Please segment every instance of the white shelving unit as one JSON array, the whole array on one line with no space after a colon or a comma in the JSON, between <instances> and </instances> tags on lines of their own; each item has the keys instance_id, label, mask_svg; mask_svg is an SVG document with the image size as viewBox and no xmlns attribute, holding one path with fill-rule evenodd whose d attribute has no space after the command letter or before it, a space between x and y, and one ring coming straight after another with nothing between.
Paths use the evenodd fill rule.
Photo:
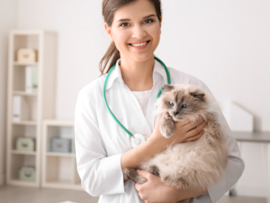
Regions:
<instances>
[{"instance_id":1,"label":"white shelving unit","mask_svg":"<svg viewBox=\"0 0 270 203\"><path fill-rule=\"evenodd\" d=\"M7 110L7 164L6 168L7 176L7 184L10 185L25 186L40 187L41 183L41 155L42 119L51 118L55 117L55 83L56 61L56 52L57 36L55 32L40 30L12 30L9 34L9 48L8 71L8 87ZM26 102L29 108L28 110L29 116L27 119L14 123L12 115L13 113L13 95L20 95ZM25 90L25 78L26 66L30 65L38 66L38 89L37 93L27 93ZM33 63L21 63L17 61L17 52L19 48L30 48L38 51L38 61ZM33 152L16 151L16 139L19 137L30 137L35 139L35 151ZM19 180L19 168L23 166L34 166L36 175L35 181L32 182Z\"/></svg>"},{"instance_id":2,"label":"white shelving unit","mask_svg":"<svg viewBox=\"0 0 270 203\"><path fill-rule=\"evenodd\" d=\"M42 139L43 147L42 160L43 164L42 179L42 187L51 188L67 189L82 190L81 183L79 176L76 169L75 151L74 142L74 136L73 131L74 133L73 121L65 120L44 120L43 123L43 141ZM53 137L55 137L71 139L72 145L72 149L70 153L56 153L50 151L50 144Z\"/></svg>"}]
</instances>

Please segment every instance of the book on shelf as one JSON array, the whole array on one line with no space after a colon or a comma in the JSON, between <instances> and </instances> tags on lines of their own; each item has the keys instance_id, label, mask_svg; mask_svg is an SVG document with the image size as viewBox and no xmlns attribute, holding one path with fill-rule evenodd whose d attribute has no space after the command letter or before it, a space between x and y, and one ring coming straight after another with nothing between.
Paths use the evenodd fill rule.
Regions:
<instances>
[{"instance_id":1,"label":"book on shelf","mask_svg":"<svg viewBox=\"0 0 270 203\"><path fill-rule=\"evenodd\" d=\"M14 95L13 98L13 121L18 122L23 120L27 120L29 116L28 114L29 114L27 102L25 98L19 95Z\"/></svg>"},{"instance_id":2,"label":"book on shelf","mask_svg":"<svg viewBox=\"0 0 270 203\"><path fill-rule=\"evenodd\" d=\"M31 93L37 93L38 85L38 67L36 66L26 66L25 82L25 86L26 92Z\"/></svg>"}]
</instances>

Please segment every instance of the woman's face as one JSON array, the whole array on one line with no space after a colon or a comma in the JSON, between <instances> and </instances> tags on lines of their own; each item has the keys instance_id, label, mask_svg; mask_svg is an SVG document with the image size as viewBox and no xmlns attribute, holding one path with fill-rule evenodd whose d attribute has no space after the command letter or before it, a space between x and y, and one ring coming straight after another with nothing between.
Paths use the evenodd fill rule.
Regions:
<instances>
[{"instance_id":1,"label":"woman's face","mask_svg":"<svg viewBox=\"0 0 270 203\"><path fill-rule=\"evenodd\" d=\"M111 39L115 44L120 53L121 58L132 60L137 62L141 62L146 60L153 56L154 51L158 45L160 39L161 27L161 22L159 21L153 4L147 0L138 0L118 9L114 14L114 17L111 28L110 26L109 28L105 22L105 28Z\"/></svg>"}]
</instances>

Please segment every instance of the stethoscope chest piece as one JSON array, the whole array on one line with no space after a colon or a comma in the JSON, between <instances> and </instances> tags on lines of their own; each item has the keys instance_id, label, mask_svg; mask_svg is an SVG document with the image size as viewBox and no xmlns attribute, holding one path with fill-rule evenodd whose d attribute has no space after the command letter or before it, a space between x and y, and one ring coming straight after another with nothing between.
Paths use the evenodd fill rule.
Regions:
<instances>
[{"instance_id":1,"label":"stethoscope chest piece","mask_svg":"<svg viewBox=\"0 0 270 203\"><path fill-rule=\"evenodd\" d=\"M145 142L146 140L144 136L140 134L134 134L131 138L131 144L133 148L134 148L141 144Z\"/></svg>"}]
</instances>

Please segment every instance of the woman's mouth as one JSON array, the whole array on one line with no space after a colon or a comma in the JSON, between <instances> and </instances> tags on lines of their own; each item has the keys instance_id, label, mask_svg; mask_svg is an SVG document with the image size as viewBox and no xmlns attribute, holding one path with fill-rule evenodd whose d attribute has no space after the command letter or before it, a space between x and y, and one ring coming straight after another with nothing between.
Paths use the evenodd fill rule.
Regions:
<instances>
[{"instance_id":1,"label":"woman's mouth","mask_svg":"<svg viewBox=\"0 0 270 203\"><path fill-rule=\"evenodd\" d=\"M151 40L140 43L137 43L129 44L130 46L136 49L143 49L147 46L150 41Z\"/></svg>"}]
</instances>

